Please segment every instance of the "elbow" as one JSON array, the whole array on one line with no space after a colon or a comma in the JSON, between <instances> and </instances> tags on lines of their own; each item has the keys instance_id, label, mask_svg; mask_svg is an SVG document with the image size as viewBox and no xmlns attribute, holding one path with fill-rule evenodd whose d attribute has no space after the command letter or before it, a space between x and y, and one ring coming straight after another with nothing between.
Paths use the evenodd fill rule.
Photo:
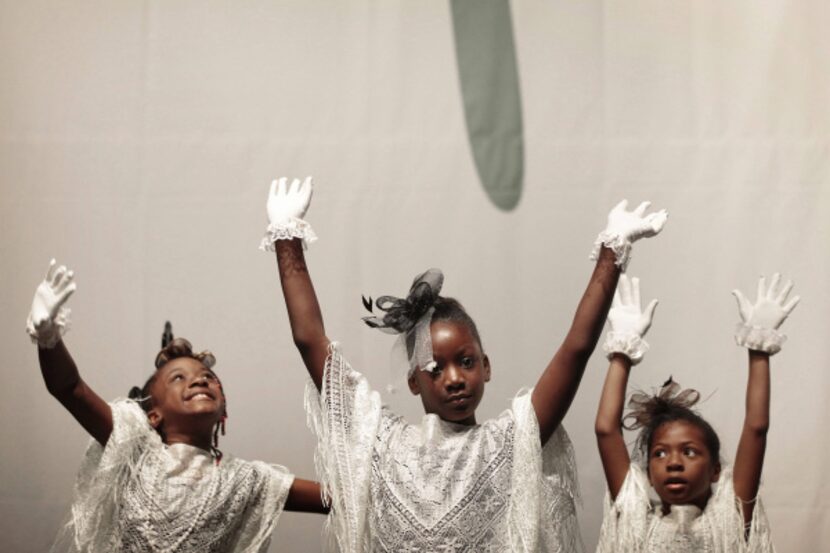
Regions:
<instances>
[{"instance_id":1,"label":"elbow","mask_svg":"<svg viewBox=\"0 0 830 553\"><path fill-rule=\"evenodd\" d=\"M769 419L764 419L762 420L758 420L746 421L744 427L744 431L757 438L766 438L769 430Z\"/></svg>"},{"instance_id":2,"label":"elbow","mask_svg":"<svg viewBox=\"0 0 830 553\"><path fill-rule=\"evenodd\" d=\"M597 419L595 423L595 434L598 439L601 439L613 436L617 436L621 435L621 428L619 422L601 420Z\"/></svg>"}]
</instances>

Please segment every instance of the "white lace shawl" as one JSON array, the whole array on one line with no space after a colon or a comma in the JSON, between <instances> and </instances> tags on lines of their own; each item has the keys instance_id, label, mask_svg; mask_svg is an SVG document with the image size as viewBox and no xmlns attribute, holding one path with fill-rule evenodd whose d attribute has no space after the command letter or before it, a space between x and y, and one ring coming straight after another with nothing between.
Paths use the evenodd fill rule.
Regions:
<instances>
[{"instance_id":1,"label":"white lace shawl","mask_svg":"<svg viewBox=\"0 0 830 553\"><path fill-rule=\"evenodd\" d=\"M119 400L112 403L113 429L105 448L92 439L77 478L70 518L51 550L90 553L133 552L236 552L253 553L267 550L271 534L282 511L293 477L284 467L258 462L248 462L225 455L218 466L209 452L183 444L165 445L156 431L151 427L143 410L132 400Z\"/></svg>"},{"instance_id":2,"label":"white lace shawl","mask_svg":"<svg viewBox=\"0 0 830 553\"><path fill-rule=\"evenodd\" d=\"M543 449L540 443L538 425L528 392L519 395L502 415L481 425L466 427L442 421L435 415L426 415L420 425L410 425L381 406L380 395L371 390L365 378L349 366L334 343L326 363L322 393L309 383L305 397L310 426L318 436L317 469L325 493L333 502L328 526L330 549L350 553L419 551L468 552L497 551L570 553L582 550L575 510L577 483L573 449L564 429L559 428Z\"/></svg>"},{"instance_id":3,"label":"white lace shawl","mask_svg":"<svg viewBox=\"0 0 830 553\"><path fill-rule=\"evenodd\" d=\"M663 517L659 503L652 503L649 497L650 483L642 468L633 463L614 503L606 493L604 518L596 553L773 553L774 549L771 541L769 525L760 498L756 499L751 522L749 538L745 539L745 528L740 501L735 495L731 468L724 469L703 512L695 507L687 506L694 510L695 517L688 521L683 521L682 509Z\"/></svg>"}]
</instances>

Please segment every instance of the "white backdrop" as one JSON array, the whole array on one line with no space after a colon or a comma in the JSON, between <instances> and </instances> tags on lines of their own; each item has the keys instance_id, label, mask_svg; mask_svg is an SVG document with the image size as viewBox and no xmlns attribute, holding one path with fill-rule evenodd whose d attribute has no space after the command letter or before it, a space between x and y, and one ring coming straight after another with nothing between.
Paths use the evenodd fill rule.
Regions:
<instances>
[{"instance_id":1,"label":"white backdrop","mask_svg":"<svg viewBox=\"0 0 830 553\"><path fill-rule=\"evenodd\" d=\"M264 200L271 177L313 174L318 185L308 218L321 238L307 254L331 336L341 341L349 358L379 389L386 384L390 338L362 326L360 294L405 293L414 274L434 265L445 270L445 292L461 299L478 323L494 369L479 418L497 415L521 386L532 386L564 335L591 269L587 256L609 208L623 196L668 208L671 216L662 236L637 245L629 272L642 280L643 296L662 300L649 339L653 349L631 377L634 386L656 386L669 375L712 396L701 408L722 435L725 456L731 460L742 420L746 354L731 342L737 311L729 291L737 287L754 294L757 275L781 270L794 278L802 303L784 327L791 338L774 361L772 425L764 474L766 504L779 551L817 551L830 540L826 462L830 355L821 343L828 337L830 239L830 6L824 1L575 2L528 0L511 4L523 128L523 189L516 209L503 211L492 205L478 178L467 134L449 1L50 1L0 2L0 285L0 337L5 359L0 375L0 550L12 552L44 552L68 508L73 479L88 437L45 389L23 325L33 292L51 256L75 269L78 291L70 301L74 324L66 340L86 380L103 398L116 398L150 375L164 320L171 319L175 332L214 352L229 396L229 427L221 447L239 456L282 463L301 476L312 477L312 442L301 407L305 373L290 338L273 257L255 250L265 224ZM593 420L606 364L596 353L565 423L576 445L584 500L580 519L589 551L596 544L604 483L594 441ZM318 551L321 516L285 514L277 530L271 551ZM421 403L404 393L385 397L397 409L416 419Z\"/></svg>"}]
</instances>

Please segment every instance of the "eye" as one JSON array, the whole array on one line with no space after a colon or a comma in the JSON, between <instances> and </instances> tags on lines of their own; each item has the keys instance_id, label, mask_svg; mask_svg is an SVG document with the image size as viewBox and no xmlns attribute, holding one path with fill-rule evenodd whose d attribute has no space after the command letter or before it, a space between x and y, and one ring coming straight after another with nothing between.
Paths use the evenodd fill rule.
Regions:
<instances>
[{"instance_id":1,"label":"eye","mask_svg":"<svg viewBox=\"0 0 830 553\"><path fill-rule=\"evenodd\" d=\"M661 449L653 450L652 457L660 459L661 458L665 458L667 454L666 455L666 451Z\"/></svg>"},{"instance_id":2,"label":"eye","mask_svg":"<svg viewBox=\"0 0 830 553\"><path fill-rule=\"evenodd\" d=\"M182 380L184 379L184 376L182 374L178 373L175 373L177 374L172 375L170 379L171 382Z\"/></svg>"},{"instance_id":3,"label":"eye","mask_svg":"<svg viewBox=\"0 0 830 553\"><path fill-rule=\"evenodd\" d=\"M206 380L213 381L217 380L217 378L215 374L208 372L207 372L203 374L203 375Z\"/></svg>"},{"instance_id":4,"label":"eye","mask_svg":"<svg viewBox=\"0 0 830 553\"><path fill-rule=\"evenodd\" d=\"M473 367L475 364L475 358L470 356L464 356L461 360L461 364L462 368L468 369Z\"/></svg>"},{"instance_id":5,"label":"eye","mask_svg":"<svg viewBox=\"0 0 830 553\"><path fill-rule=\"evenodd\" d=\"M691 447L686 447L684 450L684 454L689 457L697 457L700 453L695 449Z\"/></svg>"}]
</instances>

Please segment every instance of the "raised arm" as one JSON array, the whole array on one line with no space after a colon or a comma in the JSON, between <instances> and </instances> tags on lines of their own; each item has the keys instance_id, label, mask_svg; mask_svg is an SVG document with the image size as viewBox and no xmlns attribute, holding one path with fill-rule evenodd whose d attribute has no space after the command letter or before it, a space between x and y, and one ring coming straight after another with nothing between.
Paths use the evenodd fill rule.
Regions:
<instances>
[{"instance_id":1,"label":"raised arm","mask_svg":"<svg viewBox=\"0 0 830 553\"><path fill-rule=\"evenodd\" d=\"M754 304L750 303L739 290L732 291L737 300L742 321L738 326L735 343L748 348L749 370L747 385L745 419L736 455L733 476L735 494L742 502L745 523L751 521L761 477L766 446L766 438L769 425L770 383L770 372L769 357L779 351L786 336L776 331L796 306L800 298L796 297L786 302L793 283L789 281L779 290L780 276L777 272L767 288L764 276L759 281L757 298Z\"/></svg>"},{"instance_id":2,"label":"raised arm","mask_svg":"<svg viewBox=\"0 0 830 553\"><path fill-rule=\"evenodd\" d=\"M607 228L598 237L592 257L596 258L597 262L588 285L579 304L572 324L563 342L543 373L533 391L532 401L539 424L542 443L546 443L564 417L574 398L589 358L593 352L602 330L620 273L625 267L629 259L632 242L643 237L653 236L659 233L665 223L667 216L665 210L644 216L649 203L645 202L633 211L626 211L627 203L624 199L609 214Z\"/></svg>"},{"instance_id":3,"label":"raised arm","mask_svg":"<svg viewBox=\"0 0 830 553\"><path fill-rule=\"evenodd\" d=\"M297 178L288 186L285 178L273 181L269 192L267 207L270 223L261 248L275 251L281 284L294 342L300 353L308 371L317 388L321 390L325 363L328 353L329 340L326 336L321 312L304 257L304 241L314 241L316 237L308 224L302 219L310 203L312 192L311 176L301 184Z\"/></svg>"},{"instance_id":4,"label":"raised arm","mask_svg":"<svg viewBox=\"0 0 830 553\"><path fill-rule=\"evenodd\" d=\"M74 274L63 266L57 267L54 258L50 263L45 279L36 290L27 324L27 330L38 347L38 356L42 374L48 391L66 408L88 433L102 445L105 445L112 431L112 416L110 406L102 399L83 381L73 360L62 340L69 312L63 305L77 288L73 280Z\"/></svg>"},{"instance_id":5,"label":"raised arm","mask_svg":"<svg viewBox=\"0 0 830 553\"><path fill-rule=\"evenodd\" d=\"M598 446L610 494L612 499L616 497L624 481L630 466L630 457L622 434L622 419L626 389L631 367L640 361L648 347L643 337L650 327L658 300L652 300L644 312L641 309L638 278L629 279L622 274L614 300L614 304L608 316L611 327L603 347L611 360L602 392L595 425Z\"/></svg>"}]
</instances>

